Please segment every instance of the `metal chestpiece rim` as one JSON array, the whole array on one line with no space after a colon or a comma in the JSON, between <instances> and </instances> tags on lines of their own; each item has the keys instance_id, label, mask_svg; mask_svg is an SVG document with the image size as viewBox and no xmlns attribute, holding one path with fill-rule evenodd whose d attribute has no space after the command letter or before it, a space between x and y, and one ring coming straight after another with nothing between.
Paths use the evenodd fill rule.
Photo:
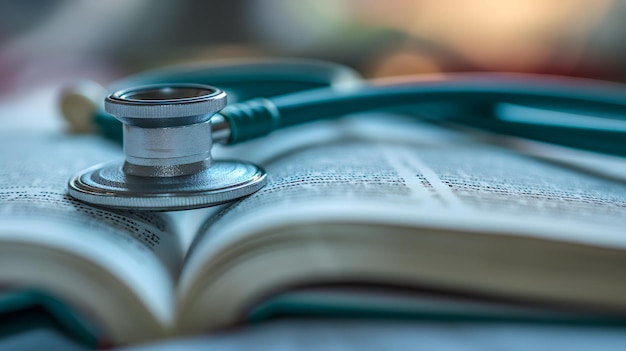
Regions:
<instances>
[{"instance_id":1,"label":"metal chestpiece rim","mask_svg":"<svg viewBox=\"0 0 626 351\"><path fill-rule=\"evenodd\" d=\"M105 110L126 125L136 126L146 128L155 128L185 126L204 122L226 106L227 98L225 92L217 88L205 85L195 84L157 84L119 90L109 95L105 100Z\"/></svg>"}]
</instances>

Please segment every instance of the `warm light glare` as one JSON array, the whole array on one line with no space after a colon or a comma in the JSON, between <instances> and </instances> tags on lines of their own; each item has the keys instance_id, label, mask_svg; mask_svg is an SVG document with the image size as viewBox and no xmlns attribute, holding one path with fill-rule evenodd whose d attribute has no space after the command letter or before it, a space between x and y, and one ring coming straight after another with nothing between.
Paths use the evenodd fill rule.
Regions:
<instances>
[{"instance_id":1,"label":"warm light glare","mask_svg":"<svg viewBox=\"0 0 626 351\"><path fill-rule=\"evenodd\" d=\"M426 72L441 69L441 63L453 59L480 70L527 71L540 70L545 67L556 67L562 72L577 63L586 46L589 34L604 16L612 4L611 0L391 0L299 1L297 6L287 0L271 0L275 5L282 2L281 11L289 10L291 20L301 24L289 27L276 24L276 20L267 21L266 25L280 27L281 38L290 37L295 44L307 43L310 49L334 44L333 48L338 51L346 50L360 40L365 29L392 30L405 35L408 43L398 43L380 46L369 59L374 75Z\"/></svg>"},{"instance_id":2,"label":"warm light glare","mask_svg":"<svg viewBox=\"0 0 626 351\"><path fill-rule=\"evenodd\" d=\"M551 60L557 59L564 64L572 64L584 47L586 36L589 30L604 13L610 4L608 0L589 1L584 0L423 0L414 3L413 9L415 16L410 26L405 29L413 35L428 39L450 47L467 59L480 66L514 70L529 70L540 66Z\"/></svg>"}]
</instances>

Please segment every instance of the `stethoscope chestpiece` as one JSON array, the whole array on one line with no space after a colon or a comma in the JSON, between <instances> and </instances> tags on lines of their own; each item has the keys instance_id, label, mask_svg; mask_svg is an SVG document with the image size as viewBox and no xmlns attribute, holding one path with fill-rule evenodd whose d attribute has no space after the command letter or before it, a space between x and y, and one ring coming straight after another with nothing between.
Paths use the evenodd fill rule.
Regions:
<instances>
[{"instance_id":1,"label":"stethoscope chestpiece","mask_svg":"<svg viewBox=\"0 0 626 351\"><path fill-rule=\"evenodd\" d=\"M216 161L210 156L213 143L211 118L226 105L226 93L214 87L194 84L169 84L145 86L117 91L105 98L105 110L123 123L123 137L125 161L97 165L81 172L70 179L68 189L70 196L88 203L114 208L146 210L178 210L212 206L232 201L256 192L265 185L266 175L263 169L253 164L234 160Z\"/></svg>"}]
</instances>

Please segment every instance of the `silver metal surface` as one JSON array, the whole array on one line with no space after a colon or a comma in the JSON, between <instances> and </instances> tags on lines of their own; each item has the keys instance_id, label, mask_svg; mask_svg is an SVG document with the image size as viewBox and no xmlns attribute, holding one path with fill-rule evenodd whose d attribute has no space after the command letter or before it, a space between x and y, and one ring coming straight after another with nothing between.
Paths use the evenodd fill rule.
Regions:
<instances>
[{"instance_id":1,"label":"silver metal surface","mask_svg":"<svg viewBox=\"0 0 626 351\"><path fill-rule=\"evenodd\" d=\"M94 166L69 179L68 190L71 196L84 202L113 208L147 210L177 210L219 205L251 194L262 188L266 181L265 171L254 164L236 161L213 161L211 155L214 129L219 140L226 140L230 134L228 123L222 116L211 118L226 105L226 93L213 87L191 84L147 86L119 91L108 96L105 101L105 109L124 124L123 137L125 161Z\"/></svg>"},{"instance_id":2,"label":"silver metal surface","mask_svg":"<svg viewBox=\"0 0 626 351\"><path fill-rule=\"evenodd\" d=\"M127 125L133 125L146 128L171 127L195 124L207 121L211 116L225 107L227 100L226 93L219 89L205 85L193 84L169 84L165 85L155 85L143 86L121 90L109 95L105 100L105 110Z\"/></svg>"},{"instance_id":3,"label":"silver metal surface","mask_svg":"<svg viewBox=\"0 0 626 351\"><path fill-rule=\"evenodd\" d=\"M129 175L122 170L123 164L119 162L93 166L70 179L69 184L69 194L76 199L93 204L122 209L153 210L174 210L189 209L217 205L232 201L251 194L262 188L266 181L266 172L255 164L230 161L216 161L212 166L192 175L173 177L145 177Z\"/></svg>"},{"instance_id":4,"label":"silver metal surface","mask_svg":"<svg viewBox=\"0 0 626 351\"><path fill-rule=\"evenodd\" d=\"M210 121L184 126L161 128L143 128L124 124L123 137L124 151L126 155L126 161L131 164L146 167L155 166L155 171L153 175L145 174L134 174L148 176L161 176L156 168L163 168L180 167L184 165L205 161L210 166L212 141L212 129Z\"/></svg>"},{"instance_id":5,"label":"silver metal surface","mask_svg":"<svg viewBox=\"0 0 626 351\"><path fill-rule=\"evenodd\" d=\"M231 131L230 126L224 116L219 113L217 113L212 116L210 120L212 127L212 138L214 142L227 143L231 135Z\"/></svg>"},{"instance_id":6,"label":"silver metal surface","mask_svg":"<svg viewBox=\"0 0 626 351\"><path fill-rule=\"evenodd\" d=\"M128 89L118 91L108 96L105 101L105 109L123 123L123 141L126 160L123 171L130 175L148 177L165 177L191 175L211 166L212 130L211 117L226 105L226 94L220 90L209 86L190 84L175 84L173 85L154 85Z\"/></svg>"}]
</instances>

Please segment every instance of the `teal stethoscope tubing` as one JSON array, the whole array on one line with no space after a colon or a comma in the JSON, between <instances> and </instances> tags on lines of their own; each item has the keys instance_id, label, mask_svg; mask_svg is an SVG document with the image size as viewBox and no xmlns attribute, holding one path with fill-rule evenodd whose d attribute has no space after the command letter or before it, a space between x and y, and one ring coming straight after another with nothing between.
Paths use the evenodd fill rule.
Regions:
<instances>
[{"instance_id":1,"label":"teal stethoscope tubing","mask_svg":"<svg viewBox=\"0 0 626 351\"><path fill-rule=\"evenodd\" d=\"M587 80L539 76L496 74L482 74L452 74L441 80L419 81L403 84L381 85L364 85L349 91L334 91L329 88L269 98L281 117L273 128L280 128L320 118L340 116L345 114L392 107L417 105L414 110L419 113L419 104L439 103L443 106L456 107L453 113L437 112L433 110L438 119L480 129L626 157L626 89L623 85ZM526 119L508 120L500 108L503 104L540 107L549 110L561 110L570 111L568 120L551 123L547 120ZM578 114L590 115L589 119L596 120L583 126L579 122ZM232 130L236 122L230 121Z\"/></svg>"},{"instance_id":2,"label":"teal stethoscope tubing","mask_svg":"<svg viewBox=\"0 0 626 351\"><path fill-rule=\"evenodd\" d=\"M437 77L418 77L408 82L369 82L361 80L354 71L338 65L313 63L317 71L299 63L286 62L244 65L228 70L221 67L218 74L210 69L147 74L120 81L116 86L125 87L156 83L203 83L233 90L239 101L248 100L230 105L220 112L230 124L231 136L227 143L232 144L263 136L276 129L324 118L331 118L358 112L407 106L418 115L425 111L429 115L436 115L439 120L506 134L626 157L626 88L620 84L582 79L533 75L497 74L448 74ZM517 119L513 121L502 118L500 107L504 104L537 107L550 110L573 112L568 120L557 122ZM597 116L598 122L581 126L576 119L577 114ZM98 115L100 126L104 120L120 129L117 121L101 112ZM609 128L602 122L607 120L614 122ZM443 109L430 108L436 103Z\"/></svg>"}]
</instances>

